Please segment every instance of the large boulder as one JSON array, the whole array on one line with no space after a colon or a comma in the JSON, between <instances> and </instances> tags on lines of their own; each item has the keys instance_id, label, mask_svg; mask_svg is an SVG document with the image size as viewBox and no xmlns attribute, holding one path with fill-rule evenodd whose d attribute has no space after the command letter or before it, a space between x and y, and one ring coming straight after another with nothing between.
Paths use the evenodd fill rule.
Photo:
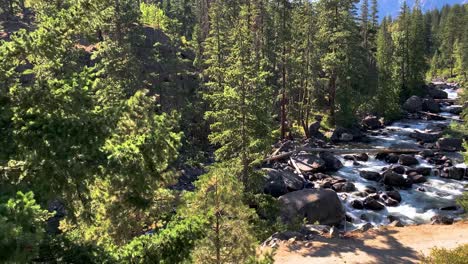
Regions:
<instances>
[{"instance_id":1,"label":"large boulder","mask_svg":"<svg viewBox=\"0 0 468 264\"><path fill-rule=\"evenodd\" d=\"M419 183L423 183L427 181L427 180L423 175L417 174L411 174L413 175L408 175L408 178L410 178L412 182L417 184Z\"/></svg>"},{"instance_id":2,"label":"large boulder","mask_svg":"<svg viewBox=\"0 0 468 264\"><path fill-rule=\"evenodd\" d=\"M307 155L299 155L294 158L293 159L296 164L296 165L301 171L306 173L309 172L317 172L324 171L326 167L325 165L326 165L325 161L319 157L315 155L309 154L305 154Z\"/></svg>"},{"instance_id":3,"label":"large boulder","mask_svg":"<svg viewBox=\"0 0 468 264\"><path fill-rule=\"evenodd\" d=\"M332 185L332 189L336 191L337 192L352 192L356 190L356 188L354 184L350 182L339 182Z\"/></svg>"},{"instance_id":4,"label":"large boulder","mask_svg":"<svg viewBox=\"0 0 468 264\"><path fill-rule=\"evenodd\" d=\"M414 156L403 154L404 155L400 155L399 160L399 164L403 165L404 166L411 166L419 164L419 162Z\"/></svg>"},{"instance_id":5,"label":"large boulder","mask_svg":"<svg viewBox=\"0 0 468 264\"><path fill-rule=\"evenodd\" d=\"M383 175L383 181L385 185L393 186L398 187L404 187L408 185L407 181L402 175L392 172L394 171L387 170Z\"/></svg>"},{"instance_id":6,"label":"large boulder","mask_svg":"<svg viewBox=\"0 0 468 264\"><path fill-rule=\"evenodd\" d=\"M429 96L430 97L434 99L446 99L448 98L448 94L444 91L433 86L429 86L427 89L427 93Z\"/></svg>"},{"instance_id":7,"label":"large boulder","mask_svg":"<svg viewBox=\"0 0 468 264\"><path fill-rule=\"evenodd\" d=\"M337 171L343 167L343 166L342 162L331 153L329 152L321 152L319 155L320 158L325 162L325 166L326 170L333 171Z\"/></svg>"},{"instance_id":8,"label":"large boulder","mask_svg":"<svg viewBox=\"0 0 468 264\"><path fill-rule=\"evenodd\" d=\"M338 225L345 217L345 211L341 202L337 195L334 191L326 189L306 189L298 191L292 192L284 195L279 198L279 201L281 205L281 213L283 221L290 223L305 218L308 223L314 223L318 221L320 224L327 225Z\"/></svg>"},{"instance_id":9,"label":"large boulder","mask_svg":"<svg viewBox=\"0 0 468 264\"><path fill-rule=\"evenodd\" d=\"M354 158L358 161L361 161L366 162L370 159L369 158L368 154L364 153L359 154L355 155L354 154Z\"/></svg>"},{"instance_id":10,"label":"large boulder","mask_svg":"<svg viewBox=\"0 0 468 264\"><path fill-rule=\"evenodd\" d=\"M383 127L383 126L379 119L375 116L366 116L362 121L361 123L364 128L366 129L373 130L378 129Z\"/></svg>"},{"instance_id":11,"label":"large boulder","mask_svg":"<svg viewBox=\"0 0 468 264\"><path fill-rule=\"evenodd\" d=\"M399 192L394 190L392 191L387 191L385 194L389 197L399 202L403 201L402 200L402 198Z\"/></svg>"},{"instance_id":12,"label":"large boulder","mask_svg":"<svg viewBox=\"0 0 468 264\"><path fill-rule=\"evenodd\" d=\"M403 104L402 108L407 111L411 113L415 113L419 111L422 111L422 105L423 103L420 97L416 96L412 96Z\"/></svg>"},{"instance_id":13,"label":"large boulder","mask_svg":"<svg viewBox=\"0 0 468 264\"><path fill-rule=\"evenodd\" d=\"M266 182L264 186L264 192L273 196L278 197L287 193L291 191L295 191L303 189L304 185L304 181L302 178L291 171L287 170L278 170L267 168L263 170L267 171L266 178Z\"/></svg>"},{"instance_id":14,"label":"large boulder","mask_svg":"<svg viewBox=\"0 0 468 264\"><path fill-rule=\"evenodd\" d=\"M439 102L438 104L434 99L425 99L424 98L422 107L423 111L425 111L433 113L440 113L441 109L440 108Z\"/></svg>"},{"instance_id":15,"label":"large boulder","mask_svg":"<svg viewBox=\"0 0 468 264\"><path fill-rule=\"evenodd\" d=\"M371 210L379 211L384 209L386 207L381 203L379 202L375 199L371 197L368 197L364 200L363 205L364 203L364 208Z\"/></svg>"},{"instance_id":16,"label":"large boulder","mask_svg":"<svg viewBox=\"0 0 468 264\"><path fill-rule=\"evenodd\" d=\"M426 132L428 133L417 131L416 129L416 131L410 134L410 137L415 139L421 142L426 143L433 143L435 142L441 137L442 133L443 132Z\"/></svg>"},{"instance_id":17,"label":"large boulder","mask_svg":"<svg viewBox=\"0 0 468 264\"><path fill-rule=\"evenodd\" d=\"M380 173L372 171L368 171L362 170L364 171L360 171L360 176L365 179L372 181L380 181L382 177Z\"/></svg>"},{"instance_id":18,"label":"large boulder","mask_svg":"<svg viewBox=\"0 0 468 264\"><path fill-rule=\"evenodd\" d=\"M458 180L462 180L466 172L466 170L465 168L451 167L447 169L446 170L446 176L447 174L448 178Z\"/></svg>"},{"instance_id":19,"label":"large boulder","mask_svg":"<svg viewBox=\"0 0 468 264\"><path fill-rule=\"evenodd\" d=\"M462 150L462 146L463 140L458 138L442 138L438 140L436 144L437 148L442 151L449 151L453 152L460 151Z\"/></svg>"},{"instance_id":20,"label":"large boulder","mask_svg":"<svg viewBox=\"0 0 468 264\"><path fill-rule=\"evenodd\" d=\"M350 128L337 127L333 132L330 138L331 141L336 142L344 141L346 142L354 140L360 140L363 138L363 134L361 130L360 129L356 127Z\"/></svg>"}]
</instances>

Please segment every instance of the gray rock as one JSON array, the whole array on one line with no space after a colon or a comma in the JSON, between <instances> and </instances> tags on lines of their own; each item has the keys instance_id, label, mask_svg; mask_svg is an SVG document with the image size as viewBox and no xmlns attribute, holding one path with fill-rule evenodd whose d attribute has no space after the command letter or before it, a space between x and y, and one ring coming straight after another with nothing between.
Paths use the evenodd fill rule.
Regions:
<instances>
[{"instance_id":1,"label":"gray rock","mask_svg":"<svg viewBox=\"0 0 468 264\"><path fill-rule=\"evenodd\" d=\"M400 193L397 191L387 191L386 194L389 198L390 197L395 200L399 202L403 201L402 200Z\"/></svg>"},{"instance_id":2,"label":"gray rock","mask_svg":"<svg viewBox=\"0 0 468 264\"><path fill-rule=\"evenodd\" d=\"M362 154L354 155L354 158L358 161L367 162L369 160L369 156L365 153L360 153Z\"/></svg>"},{"instance_id":3,"label":"gray rock","mask_svg":"<svg viewBox=\"0 0 468 264\"><path fill-rule=\"evenodd\" d=\"M448 216L440 215L436 215L431 218L432 224L438 224L449 225L453 224L454 220L454 219Z\"/></svg>"},{"instance_id":4,"label":"gray rock","mask_svg":"<svg viewBox=\"0 0 468 264\"><path fill-rule=\"evenodd\" d=\"M423 111L425 111L433 113L440 113L441 110L440 109L439 103L435 102L434 99L424 99L423 102L423 106L422 104Z\"/></svg>"},{"instance_id":5,"label":"gray rock","mask_svg":"<svg viewBox=\"0 0 468 264\"><path fill-rule=\"evenodd\" d=\"M403 104L402 108L407 111L411 113L415 113L419 111L422 111L422 105L423 103L420 97L416 96L412 96Z\"/></svg>"},{"instance_id":6,"label":"gray rock","mask_svg":"<svg viewBox=\"0 0 468 264\"><path fill-rule=\"evenodd\" d=\"M306 219L308 223L314 223L318 221L320 224L327 225L338 225L345 217L345 211L341 202L336 193L332 190L320 189L306 189L298 191L292 192L284 195L279 198L282 218L285 222L294 222L298 217Z\"/></svg>"},{"instance_id":7,"label":"gray rock","mask_svg":"<svg viewBox=\"0 0 468 264\"><path fill-rule=\"evenodd\" d=\"M384 205L373 198L369 197L368 197L364 200L364 204L363 202L365 208L371 210L379 211L384 209L385 207Z\"/></svg>"},{"instance_id":8,"label":"gray rock","mask_svg":"<svg viewBox=\"0 0 468 264\"><path fill-rule=\"evenodd\" d=\"M438 140L436 144L436 147L442 151L446 151L453 152L460 151L462 150L462 146L463 140L458 138L442 138Z\"/></svg>"},{"instance_id":9,"label":"gray rock","mask_svg":"<svg viewBox=\"0 0 468 264\"><path fill-rule=\"evenodd\" d=\"M360 176L365 179L372 181L380 181L382 177L380 173L372 171L360 171Z\"/></svg>"},{"instance_id":10,"label":"gray rock","mask_svg":"<svg viewBox=\"0 0 468 264\"><path fill-rule=\"evenodd\" d=\"M434 99L446 99L448 98L448 94L444 91L435 87L429 87L427 90L428 95Z\"/></svg>"},{"instance_id":11,"label":"gray rock","mask_svg":"<svg viewBox=\"0 0 468 264\"><path fill-rule=\"evenodd\" d=\"M410 137L415 139L421 142L426 143L433 143L435 142L440 138L442 134L441 132L427 133L420 132L416 130L415 132L410 134Z\"/></svg>"},{"instance_id":12,"label":"gray rock","mask_svg":"<svg viewBox=\"0 0 468 264\"><path fill-rule=\"evenodd\" d=\"M412 182L417 184L419 183L423 183L427 181L427 180L423 175L415 174L417 175L412 175L407 177L411 178Z\"/></svg>"},{"instance_id":13,"label":"gray rock","mask_svg":"<svg viewBox=\"0 0 468 264\"><path fill-rule=\"evenodd\" d=\"M407 186L407 182L405 178L401 175L389 170L390 171L386 171L383 175L383 181L385 185L393 186L398 187L403 187Z\"/></svg>"},{"instance_id":14,"label":"gray rock","mask_svg":"<svg viewBox=\"0 0 468 264\"><path fill-rule=\"evenodd\" d=\"M411 166L419 164L419 162L414 156L403 154L404 155L400 155L398 163L405 166Z\"/></svg>"},{"instance_id":15,"label":"gray rock","mask_svg":"<svg viewBox=\"0 0 468 264\"><path fill-rule=\"evenodd\" d=\"M319 155L320 158L325 162L325 166L326 170L331 171L337 171L343 167L343 165L341 161L332 154L329 152L321 152Z\"/></svg>"},{"instance_id":16,"label":"gray rock","mask_svg":"<svg viewBox=\"0 0 468 264\"><path fill-rule=\"evenodd\" d=\"M273 196L278 197L288 192L293 191L300 190L304 188L304 180L300 176L295 174L291 171L285 170L278 170L268 168L264 169L267 173L265 178L266 182L264 186L264 192Z\"/></svg>"},{"instance_id":17,"label":"gray rock","mask_svg":"<svg viewBox=\"0 0 468 264\"><path fill-rule=\"evenodd\" d=\"M400 174L404 174L406 169L405 168L404 166L396 166L392 168L393 172Z\"/></svg>"},{"instance_id":18,"label":"gray rock","mask_svg":"<svg viewBox=\"0 0 468 264\"><path fill-rule=\"evenodd\" d=\"M350 203L351 206L356 209L364 209L364 205L362 201L358 200L352 200Z\"/></svg>"},{"instance_id":19,"label":"gray rock","mask_svg":"<svg viewBox=\"0 0 468 264\"><path fill-rule=\"evenodd\" d=\"M366 129L373 130L378 129L383 127L383 126L379 119L375 116L366 116L362 121L361 123L364 128Z\"/></svg>"},{"instance_id":20,"label":"gray rock","mask_svg":"<svg viewBox=\"0 0 468 264\"><path fill-rule=\"evenodd\" d=\"M350 182L339 182L341 183L337 183L333 184L332 188L337 192L352 192L356 190L356 188L354 184Z\"/></svg>"},{"instance_id":21,"label":"gray rock","mask_svg":"<svg viewBox=\"0 0 468 264\"><path fill-rule=\"evenodd\" d=\"M304 155L299 155L293 159L298 167L301 171L306 173L309 172L317 172L324 171L326 167L325 166L325 161L317 156L315 155L308 154Z\"/></svg>"}]
</instances>

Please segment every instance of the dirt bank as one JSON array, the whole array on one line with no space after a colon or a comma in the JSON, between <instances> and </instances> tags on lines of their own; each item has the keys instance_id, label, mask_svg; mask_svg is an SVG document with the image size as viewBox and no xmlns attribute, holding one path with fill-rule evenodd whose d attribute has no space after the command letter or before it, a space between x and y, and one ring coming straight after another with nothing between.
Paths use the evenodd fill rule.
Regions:
<instances>
[{"instance_id":1,"label":"dirt bank","mask_svg":"<svg viewBox=\"0 0 468 264\"><path fill-rule=\"evenodd\" d=\"M422 253L427 254L431 248L436 247L454 248L461 244L468 244L468 222L459 222L452 225L445 226L439 225L427 225L409 226L400 228L386 227L376 230L371 230L365 233L347 235L345 238L338 238L332 239L317 237L310 241L303 242L285 243L280 246L277 251L275 257L276 263L304 264L309 263L317 264L322 263L357 263L361 264L368 263L390 263L394 264L401 263L418 263Z\"/></svg>"}]
</instances>

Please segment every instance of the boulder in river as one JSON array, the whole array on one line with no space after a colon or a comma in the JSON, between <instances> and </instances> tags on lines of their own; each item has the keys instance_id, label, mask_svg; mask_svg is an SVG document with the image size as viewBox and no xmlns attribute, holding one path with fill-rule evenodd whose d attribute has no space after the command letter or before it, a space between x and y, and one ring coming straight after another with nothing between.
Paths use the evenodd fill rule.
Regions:
<instances>
[{"instance_id":1,"label":"boulder in river","mask_svg":"<svg viewBox=\"0 0 468 264\"><path fill-rule=\"evenodd\" d=\"M462 146L463 140L458 138L442 138L438 140L436 144L436 147L442 151L449 151L453 152L460 151L462 150Z\"/></svg>"},{"instance_id":2,"label":"boulder in river","mask_svg":"<svg viewBox=\"0 0 468 264\"><path fill-rule=\"evenodd\" d=\"M316 155L308 154L304 155L299 155L294 158L293 159L297 166L301 171L306 173L309 172L315 172L324 171L326 167L325 166L325 161Z\"/></svg>"},{"instance_id":3,"label":"boulder in river","mask_svg":"<svg viewBox=\"0 0 468 264\"><path fill-rule=\"evenodd\" d=\"M394 190L395 191L387 191L385 194L389 197L399 202L403 201L402 200L402 198L399 192Z\"/></svg>"},{"instance_id":4,"label":"boulder in river","mask_svg":"<svg viewBox=\"0 0 468 264\"><path fill-rule=\"evenodd\" d=\"M360 171L360 176L365 179L372 181L380 181L382 177L380 173L372 171L368 171L362 170L364 171Z\"/></svg>"},{"instance_id":5,"label":"boulder in river","mask_svg":"<svg viewBox=\"0 0 468 264\"><path fill-rule=\"evenodd\" d=\"M356 188L354 184L350 182L341 182L333 184L332 189L336 191L337 192L352 192L356 190Z\"/></svg>"},{"instance_id":6,"label":"boulder in river","mask_svg":"<svg viewBox=\"0 0 468 264\"><path fill-rule=\"evenodd\" d=\"M415 139L421 142L426 143L431 143L435 142L441 137L442 133L440 132L430 132L424 133L426 132L420 132L416 130L416 131L410 134L410 137Z\"/></svg>"},{"instance_id":7,"label":"boulder in river","mask_svg":"<svg viewBox=\"0 0 468 264\"><path fill-rule=\"evenodd\" d=\"M402 108L407 111L411 113L415 113L419 111L422 111L422 108L423 102L420 97L416 96L412 96L403 104Z\"/></svg>"},{"instance_id":8,"label":"boulder in river","mask_svg":"<svg viewBox=\"0 0 468 264\"><path fill-rule=\"evenodd\" d=\"M438 104L434 99L424 99L423 101L422 110L425 111L432 113L440 113L441 109L440 108L439 102Z\"/></svg>"},{"instance_id":9,"label":"boulder in river","mask_svg":"<svg viewBox=\"0 0 468 264\"><path fill-rule=\"evenodd\" d=\"M326 170L333 171L337 171L343 167L343 165L341 161L331 153L329 152L321 152L319 155L320 158L325 162L325 166Z\"/></svg>"},{"instance_id":10,"label":"boulder in river","mask_svg":"<svg viewBox=\"0 0 468 264\"><path fill-rule=\"evenodd\" d=\"M393 172L394 171L387 170L383 175L383 180L385 185L387 185L397 187L405 187L409 185L407 180L401 175Z\"/></svg>"},{"instance_id":11,"label":"boulder in river","mask_svg":"<svg viewBox=\"0 0 468 264\"><path fill-rule=\"evenodd\" d=\"M424 149L426 150L423 150L419 153L423 158L434 157L435 155L434 151L429 149Z\"/></svg>"},{"instance_id":12,"label":"boulder in river","mask_svg":"<svg viewBox=\"0 0 468 264\"><path fill-rule=\"evenodd\" d=\"M399 159L399 156L397 154L391 153L392 154L388 154L385 159L386 162L392 164L398 163Z\"/></svg>"},{"instance_id":13,"label":"boulder in river","mask_svg":"<svg viewBox=\"0 0 468 264\"><path fill-rule=\"evenodd\" d=\"M403 154L399 156L399 164L406 166L411 166L419 164L419 162L415 157L410 155Z\"/></svg>"},{"instance_id":14,"label":"boulder in river","mask_svg":"<svg viewBox=\"0 0 468 264\"><path fill-rule=\"evenodd\" d=\"M375 116L369 115L370 116L366 116L361 122L362 126L366 129L373 130L378 129L383 127L383 125L379 119L379 118Z\"/></svg>"},{"instance_id":15,"label":"boulder in river","mask_svg":"<svg viewBox=\"0 0 468 264\"><path fill-rule=\"evenodd\" d=\"M426 90L428 95L432 98L435 99L446 99L448 98L448 94L444 91L436 87L432 86L428 86L427 90Z\"/></svg>"},{"instance_id":16,"label":"boulder in river","mask_svg":"<svg viewBox=\"0 0 468 264\"><path fill-rule=\"evenodd\" d=\"M393 172L400 174L404 174L406 170L407 169L403 166L394 166L396 167L392 167Z\"/></svg>"},{"instance_id":17,"label":"boulder in river","mask_svg":"<svg viewBox=\"0 0 468 264\"><path fill-rule=\"evenodd\" d=\"M388 198L384 200L385 205L387 206L394 207L399 205L399 202L390 197L388 197Z\"/></svg>"},{"instance_id":18,"label":"boulder in river","mask_svg":"<svg viewBox=\"0 0 468 264\"><path fill-rule=\"evenodd\" d=\"M424 176L419 174L415 174L415 175L408 176L411 180L412 182L417 184L419 183L423 183L427 181L427 180Z\"/></svg>"},{"instance_id":19,"label":"boulder in river","mask_svg":"<svg viewBox=\"0 0 468 264\"><path fill-rule=\"evenodd\" d=\"M297 175L291 171L287 170L278 170L267 168L263 170L267 171L266 178L266 182L264 186L264 192L273 196L278 197L287 193L287 192L301 190L304 186L304 180L298 175Z\"/></svg>"},{"instance_id":20,"label":"boulder in river","mask_svg":"<svg viewBox=\"0 0 468 264\"><path fill-rule=\"evenodd\" d=\"M375 199L371 197L367 197L364 201L364 206L366 209L378 211L382 210L386 207L381 203L379 202Z\"/></svg>"},{"instance_id":21,"label":"boulder in river","mask_svg":"<svg viewBox=\"0 0 468 264\"><path fill-rule=\"evenodd\" d=\"M292 192L284 195L279 198L280 205L283 222L291 222L302 219L297 219L297 217L305 217L308 223L314 223L318 221L320 224L327 225L338 225L345 218L345 211L341 202L337 195L334 191L325 189L306 189L298 191Z\"/></svg>"},{"instance_id":22,"label":"boulder in river","mask_svg":"<svg viewBox=\"0 0 468 264\"><path fill-rule=\"evenodd\" d=\"M359 127L349 128L337 127L333 132L330 138L331 142L338 142L342 141L347 142L355 140L360 140L363 138L363 134Z\"/></svg>"},{"instance_id":23,"label":"boulder in river","mask_svg":"<svg viewBox=\"0 0 468 264\"><path fill-rule=\"evenodd\" d=\"M448 177L448 178L458 180L462 180L466 172L466 170L465 168L451 167L447 169L446 168L446 173Z\"/></svg>"},{"instance_id":24,"label":"boulder in river","mask_svg":"<svg viewBox=\"0 0 468 264\"><path fill-rule=\"evenodd\" d=\"M364 209L364 205L362 201L358 200L352 200L350 203L351 206L356 209Z\"/></svg>"},{"instance_id":25,"label":"boulder in river","mask_svg":"<svg viewBox=\"0 0 468 264\"><path fill-rule=\"evenodd\" d=\"M366 162L370 159L369 158L368 154L364 153L362 153L360 154L354 155L354 158L358 161Z\"/></svg>"}]
</instances>

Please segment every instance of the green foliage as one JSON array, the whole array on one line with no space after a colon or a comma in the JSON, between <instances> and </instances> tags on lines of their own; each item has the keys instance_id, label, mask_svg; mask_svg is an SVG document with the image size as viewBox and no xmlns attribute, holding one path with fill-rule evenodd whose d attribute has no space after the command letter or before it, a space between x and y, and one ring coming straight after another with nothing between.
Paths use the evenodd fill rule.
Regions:
<instances>
[{"instance_id":1,"label":"green foliage","mask_svg":"<svg viewBox=\"0 0 468 264\"><path fill-rule=\"evenodd\" d=\"M165 31L167 31L169 27L171 22L169 18L165 15L163 10L156 5L154 4L147 4L143 2L140 4L141 16L141 22L146 25Z\"/></svg>"},{"instance_id":2,"label":"green foliage","mask_svg":"<svg viewBox=\"0 0 468 264\"><path fill-rule=\"evenodd\" d=\"M45 235L45 221L50 215L36 203L32 192L23 193L19 191L14 198L1 199L0 208L0 257L2 261L20 263L26 263L37 257L41 241Z\"/></svg>"},{"instance_id":3,"label":"green foliage","mask_svg":"<svg viewBox=\"0 0 468 264\"><path fill-rule=\"evenodd\" d=\"M461 197L457 199L457 203L466 211L464 212L468 212L468 192L464 192L462 196Z\"/></svg>"},{"instance_id":4,"label":"green foliage","mask_svg":"<svg viewBox=\"0 0 468 264\"><path fill-rule=\"evenodd\" d=\"M182 263L189 260L192 249L196 246L197 241L205 235L207 221L203 216L194 215L183 219L175 218L163 229L155 234L139 236L123 247L118 251L118 255L119 262L126 263L177 263Z\"/></svg>"},{"instance_id":5,"label":"green foliage","mask_svg":"<svg viewBox=\"0 0 468 264\"><path fill-rule=\"evenodd\" d=\"M422 257L422 263L429 264L444 264L448 263L459 264L463 264L467 262L468 256L468 244L459 246L452 250L441 248L436 248L432 249L430 255Z\"/></svg>"},{"instance_id":6,"label":"green foliage","mask_svg":"<svg viewBox=\"0 0 468 264\"><path fill-rule=\"evenodd\" d=\"M195 183L197 190L193 193L187 193L185 198L186 204L182 211L184 215L204 215L208 221L208 227L204 230L205 235L202 239L198 240L192 255L195 263L203 262L208 263L244 263L248 259L255 255L255 239L253 236L251 221L255 219L255 213L243 203L243 188L235 176L239 171L230 164L218 164L213 167Z\"/></svg>"}]
</instances>

